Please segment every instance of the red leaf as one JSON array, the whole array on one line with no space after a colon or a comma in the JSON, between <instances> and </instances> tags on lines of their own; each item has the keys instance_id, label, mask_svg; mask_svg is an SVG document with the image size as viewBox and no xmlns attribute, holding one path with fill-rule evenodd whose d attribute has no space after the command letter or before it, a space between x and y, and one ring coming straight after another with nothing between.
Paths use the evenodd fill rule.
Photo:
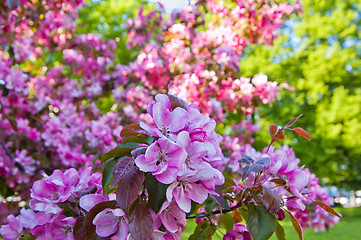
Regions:
<instances>
[{"instance_id":1,"label":"red leaf","mask_svg":"<svg viewBox=\"0 0 361 240\"><path fill-rule=\"evenodd\" d=\"M142 204L138 204L135 208L131 214L129 218L129 230L132 237L136 240L145 240L149 239L153 231L154 225L152 216L148 208L146 207Z\"/></svg>"},{"instance_id":2,"label":"red leaf","mask_svg":"<svg viewBox=\"0 0 361 240\"><path fill-rule=\"evenodd\" d=\"M288 212L289 215L293 226L296 231L297 234L300 240L303 240L303 234L302 229L299 222L298 221L293 215L291 212L285 209L284 210Z\"/></svg>"},{"instance_id":3,"label":"red leaf","mask_svg":"<svg viewBox=\"0 0 361 240\"><path fill-rule=\"evenodd\" d=\"M73 234L74 240L109 240L112 238L108 237L102 237L98 236L95 232L89 237L86 236L86 233L84 225L84 221L85 217L83 216L79 217L78 217L76 222L73 228Z\"/></svg>"},{"instance_id":4,"label":"red leaf","mask_svg":"<svg viewBox=\"0 0 361 240\"><path fill-rule=\"evenodd\" d=\"M134 136L145 137L150 134L149 133L140 127L140 125L136 123L132 123L134 124L130 124L124 127L123 128L120 133L120 136L123 137L129 137Z\"/></svg>"},{"instance_id":5,"label":"red leaf","mask_svg":"<svg viewBox=\"0 0 361 240\"><path fill-rule=\"evenodd\" d=\"M92 222L96 215L100 212L107 208L111 208L114 209L118 206L116 206L116 201L107 201L96 204L89 212L88 212L84 220L84 227L86 235L89 238L94 234L95 230L95 226Z\"/></svg>"},{"instance_id":6,"label":"red leaf","mask_svg":"<svg viewBox=\"0 0 361 240\"><path fill-rule=\"evenodd\" d=\"M297 134L309 140L311 140L311 136L307 133L307 131L299 127L297 127L291 130L297 133Z\"/></svg>"},{"instance_id":7,"label":"red leaf","mask_svg":"<svg viewBox=\"0 0 361 240\"><path fill-rule=\"evenodd\" d=\"M87 239L86 234L86 232L84 226L84 221L85 217L83 216L79 216L81 217L78 217L76 222L73 228L73 235L75 240L82 240Z\"/></svg>"},{"instance_id":8,"label":"red leaf","mask_svg":"<svg viewBox=\"0 0 361 240\"><path fill-rule=\"evenodd\" d=\"M232 211L234 223L238 223L243 221L241 220L243 220L241 215L238 211L237 209L236 211Z\"/></svg>"},{"instance_id":9,"label":"red leaf","mask_svg":"<svg viewBox=\"0 0 361 240\"><path fill-rule=\"evenodd\" d=\"M128 175L135 166L134 163L134 158L130 157L128 157L120 160L116 165L113 171L113 181L110 187L111 188L114 186L121 180Z\"/></svg>"},{"instance_id":10,"label":"red leaf","mask_svg":"<svg viewBox=\"0 0 361 240\"><path fill-rule=\"evenodd\" d=\"M116 196L116 200L120 208L127 213L130 205L137 197L139 193L144 180L144 173L140 171L137 167L134 167L125 177L120 180L117 187Z\"/></svg>"},{"instance_id":11,"label":"red leaf","mask_svg":"<svg viewBox=\"0 0 361 240\"><path fill-rule=\"evenodd\" d=\"M286 124L286 127L289 127L296 122L299 118L303 116L303 114L301 114Z\"/></svg>"},{"instance_id":12,"label":"red leaf","mask_svg":"<svg viewBox=\"0 0 361 240\"><path fill-rule=\"evenodd\" d=\"M276 141L283 140L285 137L285 135L283 131L279 132L279 128L280 129L277 125L273 124L271 124L269 128L269 132L272 139L274 136L274 141Z\"/></svg>"},{"instance_id":13,"label":"red leaf","mask_svg":"<svg viewBox=\"0 0 361 240\"><path fill-rule=\"evenodd\" d=\"M280 197L272 190L268 188L263 186L263 196L261 199L264 205L269 212L275 216L275 214L280 208L282 201Z\"/></svg>"},{"instance_id":14,"label":"red leaf","mask_svg":"<svg viewBox=\"0 0 361 240\"><path fill-rule=\"evenodd\" d=\"M275 179L270 180L270 181L275 183L276 184L280 186L284 186L286 183L287 182L283 179L279 178Z\"/></svg>"},{"instance_id":15,"label":"red leaf","mask_svg":"<svg viewBox=\"0 0 361 240\"><path fill-rule=\"evenodd\" d=\"M174 95L168 94L168 95L171 105L172 110L176 109L174 108L180 107L186 110L188 110L188 106L186 102L182 99Z\"/></svg>"},{"instance_id":16,"label":"red leaf","mask_svg":"<svg viewBox=\"0 0 361 240\"><path fill-rule=\"evenodd\" d=\"M318 200L314 201L327 212L331 214L332 215L336 216L343 220L341 215L335 211L333 211L335 210L326 204L320 201L316 201Z\"/></svg>"},{"instance_id":17,"label":"red leaf","mask_svg":"<svg viewBox=\"0 0 361 240\"><path fill-rule=\"evenodd\" d=\"M214 194L210 194L211 197L218 203L221 208L222 209L223 209L225 202L224 197L224 193L223 195L222 189L220 185L219 185L215 187L215 192L218 193L218 196Z\"/></svg>"}]
</instances>

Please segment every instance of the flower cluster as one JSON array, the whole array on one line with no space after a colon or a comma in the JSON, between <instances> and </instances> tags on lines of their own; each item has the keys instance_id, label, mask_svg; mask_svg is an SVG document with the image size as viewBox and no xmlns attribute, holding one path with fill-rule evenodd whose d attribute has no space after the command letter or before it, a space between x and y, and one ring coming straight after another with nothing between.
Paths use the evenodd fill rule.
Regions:
<instances>
[{"instance_id":1,"label":"flower cluster","mask_svg":"<svg viewBox=\"0 0 361 240\"><path fill-rule=\"evenodd\" d=\"M325 211L322 207L317 205L313 208L307 207L300 209L291 209L294 213L295 216L299 221L303 229L310 227L317 231L324 231L335 224L339 222L339 218L331 215ZM320 186L319 179L307 169L304 170L307 175L309 180L307 187L309 189L309 193L307 195L308 198L302 202L306 205L310 205L313 201L317 200L322 202L330 206L333 206L333 201L325 189Z\"/></svg>"},{"instance_id":2,"label":"flower cluster","mask_svg":"<svg viewBox=\"0 0 361 240\"><path fill-rule=\"evenodd\" d=\"M271 147L266 156L266 147L262 153L257 151L249 144L242 145L238 144L238 138L236 137L225 139L225 145L231 155L227 158L228 162L227 166L234 172L243 172L242 165L238 164L239 157L242 153L256 160L266 157L265 156L269 157L269 164L263 170L263 175L256 177L257 173L251 173L245 181L245 185L242 188L254 186L258 182L264 187L270 189L281 198L284 199L284 206L293 213L300 223L303 229L310 226L316 230L324 230L328 227L332 226L339 221L338 217L330 215L322 207L312 203L317 200L322 202L330 206L333 205L332 200L325 190L321 187L318 179L315 175L310 173L308 169L299 166L300 160L296 158L293 150L287 146L283 146L278 149Z\"/></svg>"},{"instance_id":3,"label":"flower cluster","mask_svg":"<svg viewBox=\"0 0 361 240\"><path fill-rule=\"evenodd\" d=\"M125 83L124 72L122 65L114 63L114 53L115 45L114 41L101 41L100 36L92 34L75 34L77 11L84 1L72 0L63 2L55 1L43 1L33 5L30 1L9 1L5 4L16 4L11 8L6 10L7 15L5 19L0 20L4 25L0 30L0 41L3 46L0 51L0 140L0 174L7 186L20 194L24 201L30 196L28 190L33 182L40 177L43 170L50 172L57 168L79 167L83 164L91 161L100 152L106 151L114 147L119 139L120 125L123 113L108 109L104 110L96 103L98 98ZM13 191L2 192L5 197Z\"/></svg>"},{"instance_id":4,"label":"flower cluster","mask_svg":"<svg viewBox=\"0 0 361 240\"><path fill-rule=\"evenodd\" d=\"M211 0L213 1L192 1L191 5L184 6L182 10L173 12L170 19L161 18L161 12L151 11L146 15L144 11L140 11L138 17L128 20L129 33L128 31L129 47L139 51L138 57L131 65L130 77L142 81L146 87L159 90L166 89L171 93L197 105L202 112L208 113L217 120L221 121L225 119L225 113L235 110L239 111L247 115L251 115L258 104L266 104L274 101L278 93L277 82L269 82L266 76L261 74L254 76L252 80L250 78L238 77L239 64L244 47L252 43L262 43L271 44L277 36L276 31L290 14L298 10L296 6L289 5L285 2L281 4L269 4L263 1L237 1L232 5L226 4L222 1ZM214 20L208 23L205 19L205 13L201 9L213 14ZM203 26L209 26L205 31ZM155 22L149 25L149 21Z\"/></svg>"},{"instance_id":5,"label":"flower cluster","mask_svg":"<svg viewBox=\"0 0 361 240\"><path fill-rule=\"evenodd\" d=\"M215 132L216 123L237 112L243 117L253 115L255 107L274 101L279 93L277 83L268 81L267 76L260 74L248 79L239 75L239 64L245 46L254 43L272 44L282 23L298 7L271 1L236 1L229 5L222 1L196 1L165 18L162 11L140 9L138 17L127 21L129 41L126 46L137 54L135 61L125 65L119 64L114 54L116 47L114 40L104 40L96 34L77 34L76 27L77 9L85 3L81 0L53 1L36 1L21 0L0 2L0 90L0 180L4 185L0 192L6 200L1 206L0 221L7 215L7 224L0 227L0 235L6 239L35 236L39 239L71 239L86 232L87 237L110 237L116 239L141 239L138 234L145 234L153 239L179 239L186 223L186 213L191 214L192 206L207 205L194 213L208 231L215 224L224 224L222 219L231 215L217 215L225 205L231 211L241 206L250 209L255 206L249 200L256 195L257 207L266 206L274 217L282 219L279 196L286 199L284 205L296 215L303 227L311 226L321 230L337 221L318 206L313 209L305 206L317 199L330 204L328 197L319 185L318 180L302 167L292 151L287 147L260 153L247 144L253 141L250 135L258 129L248 121L235 126L223 147L228 157L224 158L220 144L222 137ZM224 236L225 239L250 239L251 233L239 222L235 221ZM144 120L135 136L119 136L123 125ZM220 172L229 168L240 174L244 181L233 184ZM108 151L115 154L110 159L99 166L100 154ZM173 93L194 104L189 105L172 95L159 94L151 101L157 92ZM103 176L99 173L90 173L103 167ZM248 155L238 163L241 153ZM114 186L109 187L112 176ZM153 192L152 184L159 188ZM206 14L211 14L213 18L206 18ZM212 216L217 220L210 223ZM272 205L270 199L278 204ZM93 162L93 168L87 167Z\"/></svg>"},{"instance_id":6,"label":"flower cluster","mask_svg":"<svg viewBox=\"0 0 361 240\"><path fill-rule=\"evenodd\" d=\"M248 231L245 225L241 224L235 224L234 229L234 230L229 231L223 236L223 240L235 240L239 239L246 240L251 240L252 238L251 234Z\"/></svg>"},{"instance_id":7,"label":"flower cluster","mask_svg":"<svg viewBox=\"0 0 361 240\"><path fill-rule=\"evenodd\" d=\"M91 174L91 167L84 167L78 171L72 168L65 171L56 170L49 176L44 174L44 180L35 181L31 189L30 209L21 208L19 216L10 215L7 217L8 225L2 225L0 229L0 233L4 239L9 240L18 239L22 236L30 235L37 236L37 239L73 239L72 229L77 220L76 217L80 215L81 209L77 208L79 201L82 208L87 209L83 199L91 193L101 194L101 173L95 173ZM72 211L72 214L66 213L66 211Z\"/></svg>"},{"instance_id":8,"label":"flower cluster","mask_svg":"<svg viewBox=\"0 0 361 240\"><path fill-rule=\"evenodd\" d=\"M209 193L214 194L215 187L224 183L224 178L221 172L217 168L221 166L224 162L222 153L219 144L223 138L214 132L216 122L207 115L202 115L195 105L184 105L173 108L170 100L168 96L163 94L159 94L155 97L155 101L150 102L147 108L148 113L154 118L155 127L141 122L141 127L158 139L153 144L148 147L145 153L140 155L135 159L135 163L141 171L150 172L160 182L166 184L170 184L166 193L167 201L160 211L161 215L168 214L165 210L175 208L168 205L176 205L179 210L185 212L189 212L191 208L191 201L202 203L207 199ZM178 229L167 228L169 223L165 223L167 218L161 217L162 222L166 225L167 230L173 232ZM183 222L184 218L178 219ZM184 225L181 221L179 225Z\"/></svg>"}]
</instances>

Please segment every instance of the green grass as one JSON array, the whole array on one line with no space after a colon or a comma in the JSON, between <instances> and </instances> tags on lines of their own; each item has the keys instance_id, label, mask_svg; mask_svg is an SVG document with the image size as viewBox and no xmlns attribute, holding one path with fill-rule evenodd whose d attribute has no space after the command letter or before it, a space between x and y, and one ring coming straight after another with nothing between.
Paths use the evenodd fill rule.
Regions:
<instances>
[{"instance_id":1,"label":"green grass","mask_svg":"<svg viewBox=\"0 0 361 240\"><path fill-rule=\"evenodd\" d=\"M345 222L341 221L328 230L323 232L314 232L313 229L306 229L304 232L304 239L307 240L357 240L361 239L361 207L356 208L335 208L336 211L341 213ZM298 237L288 217L280 223L284 227L287 240L298 240ZM196 225L194 220L192 220L187 222L187 226L185 231L181 239L187 239L192 234L194 229ZM272 236L270 240L277 240L276 236ZM214 239L218 239L218 238L214 236Z\"/></svg>"}]
</instances>

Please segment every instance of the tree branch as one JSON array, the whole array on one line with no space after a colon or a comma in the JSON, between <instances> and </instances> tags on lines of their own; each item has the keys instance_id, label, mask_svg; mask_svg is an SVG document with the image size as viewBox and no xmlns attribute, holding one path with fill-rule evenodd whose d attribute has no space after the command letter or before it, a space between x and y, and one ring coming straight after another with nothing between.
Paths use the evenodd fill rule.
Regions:
<instances>
[{"instance_id":1,"label":"tree branch","mask_svg":"<svg viewBox=\"0 0 361 240\"><path fill-rule=\"evenodd\" d=\"M8 148L5 144L6 143L1 143L1 145L3 148L7 156L15 162L15 165L20 171L25 172L25 169L23 165L15 160L15 158L12 154Z\"/></svg>"},{"instance_id":2,"label":"tree branch","mask_svg":"<svg viewBox=\"0 0 361 240\"><path fill-rule=\"evenodd\" d=\"M237 209L237 208L241 207L244 202L245 201L241 201L239 202L234 206L228 209L224 209L220 210L220 209L213 211L211 215L207 213L202 213L192 216L187 216L186 219L190 219L204 217L208 217L212 215L223 213L227 213Z\"/></svg>"}]
</instances>

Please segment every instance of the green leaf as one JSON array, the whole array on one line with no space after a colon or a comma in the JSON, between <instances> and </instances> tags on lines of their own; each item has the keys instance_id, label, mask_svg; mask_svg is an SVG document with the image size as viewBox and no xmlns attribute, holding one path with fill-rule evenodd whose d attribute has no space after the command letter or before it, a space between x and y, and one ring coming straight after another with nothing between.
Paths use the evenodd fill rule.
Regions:
<instances>
[{"instance_id":1,"label":"green leaf","mask_svg":"<svg viewBox=\"0 0 361 240\"><path fill-rule=\"evenodd\" d=\"M208 238L212 232L211 229L210 225L208 228L200 230L195 231L188 239L191 240L203 240Z\"/></svg>"},{"instance_id":2,"label":"green leaf","mask_svg":"<svg viewBox=\"0 0 361 240\"><path fill-rule=\"evenodd\" d=\"M128 143L131 142L137 143L141 143L149 145L153 142L154 138L152 136L148 136L144 138L143 138L136 136L129 136L131 137L126 137L122 138L122 144Z\"/></svg>"},{"instance_id":3,"label":"green leaf","mask_svg":"<svg viewBox=\"0 0 361 240\"><path fill-rule=\"evenodd\" d=\"M219 223L225 227L227 232L233 230L234 223L233 216L233 215L228 213L224 213L219 216Z\"/></svg>"},{"instance_id":4,"label":"green leaf","mask_svg":"<svg viewBox=\"0 0 361 240\"><path fill-rule=\"evenodd\" d=\"M122 158L116 157L117 158L112 158L105 162L103 169L102 179L102 183L103 193L106 193L106 190L108 186L111 182L112 181L113 171L116 165ZM123 158L125 158L124 156Z\"/></svg>"},{"instance_id":5,"label":"green leaf","mask_svg":"<svg viewBox=\"0 0 361 240\"><path fill-rule=\"evenodd\" d=\"M211 215L213 214L213 211L217 206L218 205L216 201L215 202L212 198L208 198L208 200L205 206L205 209L208 214Z\"/></svg>"},{"instance_id":6,"label":"green leaf","mask_svg":"<svg viewBox=\"0 0 361 240\"><path fill-rule=\"evenodd\" d=\"M128 143L118 145L117 147L106 153L101 157L101 163L103 163L109 159L113 157L117 157L122 156L129 153L133 150L140 147L137 143L132 142L128 142Z\"/></svg>"},{"instance_id":7,"label":"green leaf","mask_svg":"<svg viewBox=\"0 0 361 240\"><path fill-rule=\"evenodd\" d=\"M245 210L241 208L239 208L239 212L243 218L244 219L248 219L248 212Z\"/></svg>"},{"instance_id":8,"label":"green leaf","mask_svg":"<svg viewBox=\"0 0 361 240\"><path fill-rule=\"evenodd\" d=\"M209 221L207 220L203 220L203 221L199 223L195 229L195 231L199 230L203 230L209 227L210 225Z\"/></svg>"},{"instance_id":9,"label":"green leaf","mask_svg":"<svg viewBox=\"0 0 361 240\"><path fill-rule=\"evenodd\" d=\"M276 230L275 234L278 240L286 240L285 235L284 228L280 225L279 221L276 221L277 224L276 228Z\"/></svg>"},{"instance_id":10,"label":"green leaf","mask_svg":"<svg viewBox=\"0 0 361 240\"><path fill-rule=\"evenodd\" d=\"M233 186L237 186L237 185L231 177L227 176L225 176L225 181L224 186L228 187Z\"/></svg>"},{"instance_id":11,"label":"green leaf","mask_svg":"<svg viewBox=\"0 0 361 240\"><path fill-rule=\"evenodd\" d=\"M164 184L157 181L155 177L151 174L147 174L144 181L146 189L147 189L148 193L149 199L148 203L152 210L156 213L159 211L166 198L166 191L169 185L170 184Z\"/></svg>"},{"instance_id":12,"label":"green leaf","mask_svg":"<svg viewBox=\"0 0 361 240\"><path fill-rule=\"evenodd\" d=\"M298 221L293 215L291 212L286 209L284 209L289 215L293 226L296 231L298 236L300 240L303 240L303 234L302 229L299 222Z\"/></svg>"},{"instance_id":13,"label":"green leaf","mask_svg":"<svg viewBox=\"0 0 361 240\"><path fill-rule=\"evenodd\" d=\"M250 205L248 209L248 211L247 228L253 237L253 240L262 240L269 239L276 230L276 219L268 212L267 212L265 207L261 206Z\"/></svg>"},{"instance_id":14,"label":"green leaf","mask_svg":"<svg viewBox=\"0 0 361 240\"><path fill-rule=\"evenodd\" d=\"M194 233L189 237L189 240L203 240L208 238L212 233L212 228L210 225L208 220L205 220L200 223L199 223L195 229Z\"/></svg>"}]
</instances>

